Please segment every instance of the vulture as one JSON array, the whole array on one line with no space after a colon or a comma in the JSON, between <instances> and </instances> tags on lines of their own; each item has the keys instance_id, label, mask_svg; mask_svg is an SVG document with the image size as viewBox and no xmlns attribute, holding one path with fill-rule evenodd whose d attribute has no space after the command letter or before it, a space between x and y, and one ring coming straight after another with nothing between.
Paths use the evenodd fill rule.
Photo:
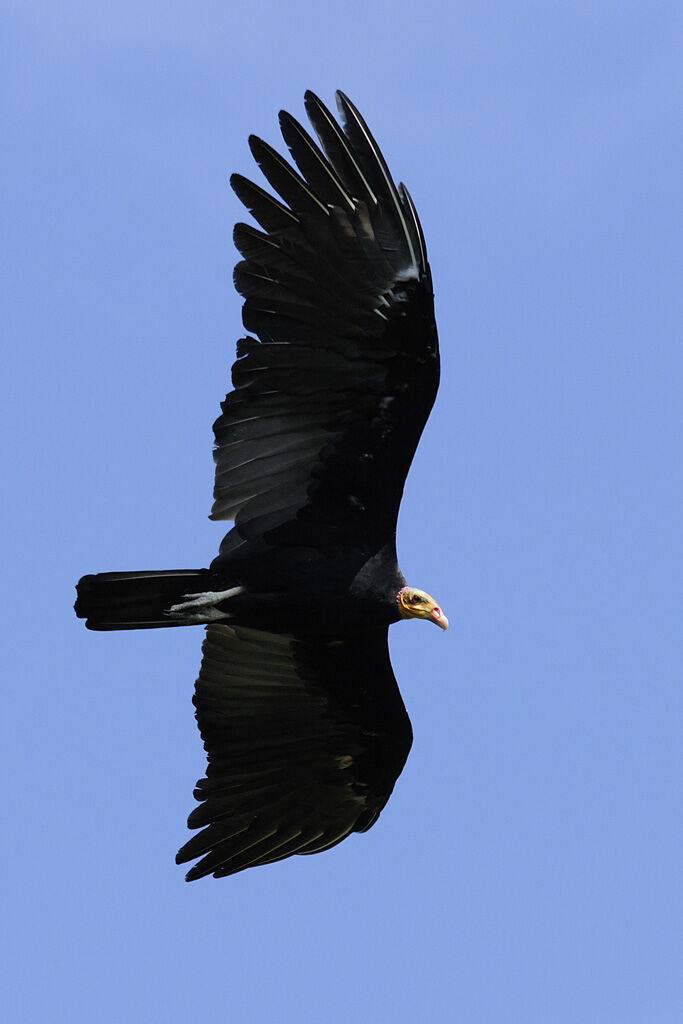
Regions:
<instances>
[{"instance_id":1,"label":"vulture","mask_svg":"<svg viewBox=\"0 0 683 1024\"><path fill-rule=\"evenodd\" d=\"M231 390L214 425L216 470L212 519L233 522L209 568L105 573L84 576L77 585L76 612L93 631L205 624L201 664L193 700L208 762L187 825L196 832L177 854L177 863L196 861L185 877L223 876L299 854L323 851L375 824L403 768L412 742L411 726L392 669L388 647L388 626L402 619L422 619L447 629L447 616L428 593L408 585L397 564L395 527L406 476L438 389L439 359L431 277L422 230L407 188L395 184L379 148L358 110L342 92L337 93L338 120L310 90L304 102L316 139L286 111L278 119L291 162L258 137L249 137L250 149L272 192L235 173L230 185L260 227L238 222L233 237L242 258L234 270L234 284L243 298L244 337L238 341Z\"/></svg>"}]
</instances>

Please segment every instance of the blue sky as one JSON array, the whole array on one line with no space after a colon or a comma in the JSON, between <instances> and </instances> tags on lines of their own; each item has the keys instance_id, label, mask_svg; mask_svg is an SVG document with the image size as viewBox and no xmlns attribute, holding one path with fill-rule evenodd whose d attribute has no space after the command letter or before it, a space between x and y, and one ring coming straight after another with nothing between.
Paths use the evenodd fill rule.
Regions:
<instances>
[{"instance_id":1,"label":"blue sky","mask_svg":"<svg viewBox=\"0 0 683 1024\"><path fill-rule=\"evenodd\" d=\"M475 1024L673 1024L681 1021L680 499L682 11L674 2L403 3L289 4L11 3L1 16L0 87L5 248L0 287L7 340L3 400L5 694L2 744L6 835L3 877L10 1021L322 1022L426 1020ZM301 116L307 86L329 101L339 86L358 104L421 213L434 274L443 363L443 388L410 475L400 521L399 552L406 577L438 597L453 624L447 634L416 623L394 628L391 653L416 734L411 758L377 827L326 854L187 886L173 860L205 761L189 704L202 641L199 629L89 635L72 614L73 583L85 571L206 565L216 551L223 528L207 520L212 482L211 433L240 331L239 301L231 286L232 224L244 214L226 184L231 170L254 173L245 138L252 131L276 143L279 107Z\"/></svg>"}]
</instances>

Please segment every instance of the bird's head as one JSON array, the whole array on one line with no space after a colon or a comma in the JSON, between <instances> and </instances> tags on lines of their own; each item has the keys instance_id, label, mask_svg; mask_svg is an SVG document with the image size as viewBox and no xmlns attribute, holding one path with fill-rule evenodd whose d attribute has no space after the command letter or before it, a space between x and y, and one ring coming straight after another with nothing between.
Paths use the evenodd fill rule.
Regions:
<instances>
[{"instance_id":1,"label":"bird's head","mask_svg":"<svg viewBox=\"0 0 683 1024\"><path fill-rule=\"evenodd\" d=\"M437 603L430 595L423 591L406 585L398 591L397 602L399 613L402 618L409 618L413 617L430 620L444 630L448 628L448 620Z\"/></svg>"}]
</instances>

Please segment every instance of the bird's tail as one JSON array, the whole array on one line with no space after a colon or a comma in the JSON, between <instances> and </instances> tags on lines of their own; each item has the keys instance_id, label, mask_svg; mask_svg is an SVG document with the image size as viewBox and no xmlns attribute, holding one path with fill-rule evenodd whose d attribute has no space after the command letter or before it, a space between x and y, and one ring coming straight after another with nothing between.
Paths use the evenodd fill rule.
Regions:
<instances>
[{"instance_id":1,"label":"bird's tail","mask_svg":"<svg viewBox=\"0 0 683 1024\"><path fill-rule=\"evenodd\" d=\"M176 570L103 573L83 576L78 583L75 610L78 617L87 619L86 626L93 630L115 630L163 627L196 623L198 619L196 615L168 614L171 607L181 602L183 597L208 590L209 571L205 569L194 570Z\"/></svg>"}]
</instances>

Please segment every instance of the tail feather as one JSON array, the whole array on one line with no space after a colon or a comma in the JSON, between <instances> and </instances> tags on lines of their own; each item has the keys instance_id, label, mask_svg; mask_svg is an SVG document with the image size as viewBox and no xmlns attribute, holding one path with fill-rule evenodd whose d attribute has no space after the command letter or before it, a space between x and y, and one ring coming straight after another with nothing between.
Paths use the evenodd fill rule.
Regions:
<instances>
[{"instance_id":1,"label":"tail feather","mask_svg":"<svg viewBox=\"0 0 683 1024\"><path fill-rule=\"evenodd\" d=\"M87 628L94 630L114 630L164 627L189 624L198 620L190 618L186 621L179 617L170 618L164 613L183 596L208 589L209 571L205 569L193 570L175 570L101 573L82 577L77 586L77 598L75 610L78 617L85 618Z\"/></svg>"}]
</instances>

